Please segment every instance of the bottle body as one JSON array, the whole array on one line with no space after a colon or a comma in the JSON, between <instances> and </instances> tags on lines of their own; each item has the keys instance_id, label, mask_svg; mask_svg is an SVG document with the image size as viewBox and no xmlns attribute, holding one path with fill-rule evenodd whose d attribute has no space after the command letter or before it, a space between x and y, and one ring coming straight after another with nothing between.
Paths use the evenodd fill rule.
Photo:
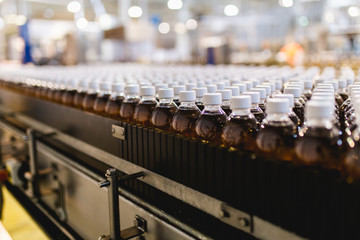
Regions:
<instances>
[{"instance_id":1,"label":"bottle body","mask_svg":"<svg viewBox=\"0 0 360 240\"><path fill-rule=\"evenodd\" d=\"M173 117L171 124L171 129L175 132L189 138L195 138L196 136L195 128L195 124L201 113L200 110L196 107L195 103L181 103L179 108L176 111Z\"/></svg>"},{"instance_id":2,"label":"bottle body","mask_svg":"<svg viewBox=\"0 0 360 240\"><path fill-rule=\"evenodd\" d=\"M157 103L154 98L154 100L150 100L140 101L136 106L134 110L134 121L143 125L148 127L151 126L151 122L150 122L153 110L154 110L157 104Z\"/></svg>"},{"instance_id":3,"label":"bottle body","mask_svg":"<svg viewBox=\"0 0 360 240\"><path fill-rule=\"evenodd\" d=\"M155 108L152 114L151 119L151 123L155 128L167 131L171 131L171 122L175 113L177 109L177 106L172 101L171 103L165 104L160 103Z\"/></svg>"},{"instance_id":4,"label":"bottle body","mask_svg":"<svg viewBox=\"0 0 360 240\"><path fill-rule=\"evenodd\" d=\"M96 98L94 101L93 110L98 113L103 114L105 113L105 108L108 101L111 95L110 93L100 93Z\"/></svg>"},{"instance_id":5,"label":"bottle body","mask_svg":"<svg viewBox=\"0 0 360 240\"><path fill-rule=\"evenodd\" d=\"M115 97L110 97L107 102L105 108L105 113L109 116L113 118L119 118L120 114L120 109L121 105L124 100L124 96L113 96Z\"/></svg>"}]
</instances>

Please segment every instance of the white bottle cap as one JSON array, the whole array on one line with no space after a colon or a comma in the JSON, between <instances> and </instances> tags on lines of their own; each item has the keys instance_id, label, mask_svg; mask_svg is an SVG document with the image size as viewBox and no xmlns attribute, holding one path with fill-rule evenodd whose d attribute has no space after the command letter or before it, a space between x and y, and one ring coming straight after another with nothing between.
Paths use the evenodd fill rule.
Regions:
<instances>
[{"instance_id":1,"label":"white bottle cap","mask_svg":"<svg viewBox=\"0 0 360 240\"><path fill-rule=\"evenodd\" d=\"M316 79L315 82L315 86L321 83L323 83L327 80L325 79Z\"/></svg>"},{"instance_id":2,"label":"white bottle cap","mask_svg":"<svg viewBox=\"0 0 360 240\"><path fill-rule=\"evenodd\" d=\"M339 88L346 88L347 82L345 79L338 79L338 84Z\"/></svg>"},{"instance_id":3,"label":"white bottle cap","mask_svg":"<svg viewBox=\"0 0 360 240\"><path fill-rule=\"evenodd\" d=\"M112 84L111 88L113 92L124 92L124 87L125 87L123 83L112 83Z\"/></svg>"},{"instance_id":4,"label":"white bottle cap","mask_svg":"<svg viewBox=\"0 0 360 240\"><path fill-rule=\"evenodd\" d=\"M239 96L240 94L240 88L237 86L227 86L223 89L227 90L231 90L232 94L232 96Z\"/></svg>"},{"instance_id":5,"label":"white bottle cap","mask_svg":"<svg viewBox=\"0 0 360 240\"><path fill-rule=\"evenodd\" d=\"M313 85L312 87L312 81L310 80L305 80L304 83L304 89L312 89Z\"/></svg>"},{"instance_id":6,"label":"white bottle cap","mask_svg":"<svg viewBox=\"0 0 360 240\"><path fill-rule=\"evenodd\" d=\"M195 88L197 86L196 83L189 83L184 86L186 86L186 90L189 91L194 89L192 88Z\"/></svg>"},{"instance_id":7,"label":"white bottle cap","mask_svg":"<svg viewBox=\"0 0 360 240\"><path fill-rule=\"evenodd\" d=\"M267 98L266 97L266 89L264 88L259 88L255 87L257 88L253 88L248 91L251 92L258 92L260 94L260 98L263 99Z\"/></svg>"},{"instance_id":8,"label":"white bottle cap","mask_svg":"<svg viewBox=\"0 0 360 240\"><path fill-rule=\"evenodd\" d=\"M210 93L216 93L217 87L217 86L212 84L211 85L207 85L203 86L206 87L209 94Z\"/></svg>"},{"instance_id":9,"label":"white bottle cap","mask_svg":"<svg viewBox=\"0 0 360 240\"><path fill-rule=\"evenodd\" d=\"M68 80L66 84L68 88L69 86L71 88L72 87L73 88L77 86L77 80L73 79L69 79L71 80Z\"/></svg>"},{"instance_id":10,"label":"white bottle cap","mask_svg":"<svg viewBox=\"0 0 360 240\"><path fill-rule=\"evenodd\" d=\"M276 80L275 82L274 80L276 90L280 90L282 87L282 81L280 80Z\"/></svg>"},{"instance_id":11,"label":"white bottle cap","mask_svg":"<svg viewBox=\"0 0 360 240\"><path fill-rule=\"evenodd\" d=\"M280 98L271 98L267 100L266 113L269 114L284 113L288 113L290 107L289 106L289 101L288 99Z\"/></svg>"},{"instance_id":12,"label":"white bottle cap","mask_svg":"<svg viewBox=\"0 0 360 240\"><path fill-rule=\"evenodd\" d=\"M334 86L330 83L327 81L326 83L322 83L317 85L316 87L319 88L327 88L334 89Z\"/></svg>"},{"instance_id":13,"label":"white bottle cap","mask_svg":"<svg viewBox=\"0 0 360 240\"><path fill-rule=\"evenodd\" d=\"M232 91L230 89L226 89L224 90L217 90L217 93L220 93L222 96L222 101L229 101L231 99L232 95Z\"/></svg>"},{"instance_id":14,"label":"white bottle cap","mask_svg":"<svg viewBox=\"0 0 360 240\"><path fill-rule=\"evenodd\" d=\"M167 84L159 83L157 84L155 84L155 91L157 92L158 89L163 88L168 88L168 85Z\"/></svg>"},{"instance_id":15,"label":"white bottle cap","mask_svg":"<svg viewBox=\"0 0 360 240\"><path fill-rule=\"evenodd\" d=\"M196 100L196 95L195 91L180 91L179 96L180 103L181 102L195 102Z\"/></svg>"},{"instance_id":16,"label":"white bottle cap","mask_svg":"<svg viewBox=\"0 0 360 240\"><path fill-rule=\"evenodd\" d=\"M173 87L174 91L174 95L179 95L180 91L185 91L186 89L187 88L183 85L178 85Z\"/></svg>"},{"instance_id":17,"label":"white bottle cap","mask_svg":"<svg viewBox=\"0 0 360 240\"><path fill-rule=\"evenodd\" d=\"M111 89L111 83L109 82L101 82L100 85L100 89L104 91L110 91Z\"/></svg>"},{"instance_id":18,"label":"white bottle cap","mask_svg":"<svg viewBox=\"0 0 360 240\"><path fill-rule=\"evenodd\" d=\"M347 78L346 81L347 79L347 84L348 86L353 84L354 83L354 79L352 78Z\"/></svg>"},{"instance_id":19,"label":"white bottle cap","mask_svg":"<svg viewBox=\"0 0 360 240\"><path fill-rule=\"evenodd\" d=\"M222 101L222 97L220 93L206 93L205 95L204 93L203 100L203 104L206 105L220 105Z\"/></svg>"},{"instance_id":20,"label":"white bottle cap","mask_svg":"<svg viewBox=\"0 0 360 240\"><path fill-rule=\"evenodd\" d=\"M84 80L82 80L78 82L78 87L80 88L84 88L84 89L89 87L89 82Z\"/></svg>"},{"instance_id":21,"label":"white bottle cap","mask_svg":"<svg viewBox=\"0 0 360 240\"><path fill-rule=\"evenodd\" d=\"M339 86L339 85L338 81L329 81L328 83L332 85L334 90L338 90Z\"/></svg>"},{"instance_id":22,"label":"white bottle cap","mask_svg":"<svg viewBox=\"0 0 360 240\"><path fill-rule=\"evenodd\" d=\"M253 83L253 87L255 87L260 84L260 80L255 78L252 78L248 80L251 81Z\"/></svg>"},{"instance_id":23,"label":"white bottle cap","mask_svg":"<svg viewBox=\"0 0 360 240\"><path fill-rule=\"evenodd\" d=\"M130 85L126 85L125 88L125 93L128 94L139 94L140 89L139 86L140 85L136 85L132 84Z\"/></svg>"},{"instance_id":24,"label":"white bottle cap","mask_svg":"<svg viewBox=\"0 0 360 240\"><path fill-rule=\"evenodd\" d=\"M253 104L258 104L260 101L260 93L258 92L245 92L241 94L245 95L249 95L251 98L252 105Z\"/></svg>"},{"instance_id":25,"label":"white bottle cap","mask_svg":"<svg viewBox=\"0 0 360 240\"><path fill-rule=\"evenodd\" d=\"M248 90L250 89L253 88L253 82L251 81L243 81L244 84L246 84L247 91Z\"/></svg>"},{"instance_id":26,"label":"white bottle cap","mask_svg":"<svg viewBox=\"0 0 360 240\"><path fill-rule=\"evenodd\" d=\"M305 109L305 118L308 119L331 118L332 112L333 110L332 103L325 101L311 100L307 102Z\"/></svg>"},{"instance_id":27,"label":"white bottle cap","mask_svg":"<svg viewBox=\"0 0 360 240\"><path fill-rule=\"evenodd\" d=\"M218 82L217 84L216 82L217 90L224 90L225 84L224 82Z\"/></svg>"},{"instance_id":28,"label":"white bottle cap","mask_svg":"<svg viewBox=\"0 0 360 240\"><path fill-rule=\"evenodd\" d=\"M92 89L96 90L96 88L97 90L99 86L99 82L97 81L91 81L89 84L89 88Z\"/></svg>"},{"instance_id":29,"label":"white bottle cap","mask_svg":"<svg viewBox=\"0 0 360 240\"><path fill-rule=\"evenodd\" d=\"M269 85L271 88L271 92L274 92L276 87L275 84L276 83L268 82L266 83L261 84L264 85Z\"/></svg>"},{"instance_id":30,"label":"white bottle cap","mask_svg":"<svg viewBox=\"0 0 360 240\"><path fill-rule=\"evenodd\" d=\"M304 83L302 82L293 82L295 83L291 83L286 87L292 88L290 87L300 88L301 94L304 90Z\"/></svg>"},{"instance_id":31,"label":"white bottle cap","mask_svg":"<svg viewBox=\"0 0 360 240\"><path fill-rule=\"evenodd\" d=\"M196 98L201 98L203 97L206 92L207 94L207 88L203 87L200 87L192 89L196 92Z\"/></svg>"},{"instance_id":32,"label":"white bottle cap","mask_svg":"<svg viewBox=\"0 0 360 240\"><path fill-rule=\"evenodd\" d=\"M292 94L278 94L274 95L274 98L285 98L289 100L289 107L293 108L294 106L294 95Z\"/></svg>"},{"instance_id":33,"label":"white bottle cap","mask_svg":"<svg viewBox=\"0 0 360 240\"><path fill-rule=\"evenodd\" d=\"M197 87L199 88L204 86L206 84L202 81L198 81L200 82L197 82Z\"/></svg>"},{"instance_id":34,"label":"white bottle cap","mask_svg":"<svg viewBox=\"0 0 360 240\"><path fill-rule=\"evenodd\" d=\"M155 87L151 86L144 86L140 88L140 96L155 96Z\"/></svg>"},{"instance_id":35,"label":"white bottle cap","mask_svg":"<svg viewBox=\"0 0 360 240\"><path fill-rule=\"evenodd\" d=\"M230 103L230 107L232 110L239 109L247 109L251 108L251 97L248 95L242 95L240 96L235 96L231 98Z\"/></svg>"},{"instance_id":36,"label":"white bottle cap","mask_svg":"<svg viewBox=\"0 0 360 240\"><path fill-rule=\"evenodd\" d=\"M246 84L240 83L239 84L235 84L232 86L236 86L239 87L240 93L246 92Z\"/></svg>"},{"instance_id":37,"label":"white bottle cap","mask_svg":"<svg viewBox=\"0 0 360 240\"><path fill-rule=\"evenodd\" d=\"M158 98L161 99L170 99L174 97L174 90L171 88L160 88L158 91Z\"/></svg>"},{"instance_id":38,"label":"white bottle cap","mask_svg":"<svg viewBox=\"0 0 360 240\"><path fill-rule=\"evenodd\" d=\"M271 93L271 86L267 85L260 84L262 85L258 85L257 88L264 88L266 91L266 95L270 95Z\"/></svg>"},{"instance_id":39,"label":"white bottle cap","mask_svg":"<svg viewBox=\"0 0 360 240\"><path fill-rule=\"evenodd\" d=\"M293 94L295 98L300 98L301 96L301 89L298 87L288 87L284 88L284 93L289 94Z\"/></svg>"}]
</instances>

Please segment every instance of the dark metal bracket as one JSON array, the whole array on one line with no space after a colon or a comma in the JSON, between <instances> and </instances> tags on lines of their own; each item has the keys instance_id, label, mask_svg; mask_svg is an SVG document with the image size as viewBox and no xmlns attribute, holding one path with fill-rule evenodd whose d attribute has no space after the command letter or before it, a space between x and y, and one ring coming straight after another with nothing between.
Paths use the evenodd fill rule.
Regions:
<instances>
[{"instance_id":1,"label":"dark metal bracket","mask_svg":"<svg viewBox=\"0 0 360 240\"><path fill-rule=\"evenodd\" d=\"M106 175L107 180L99 183L100 188L104 187L108 187L109 214L110 218L110 235L108 236L103 235L99 237L99 240L125 240L140 236L144 234L147 230L147 225L146 220L137 215L135 217L135 226L122 230L120 230L120 219L119 202L119 198L118 187L121 182L129 180L136 179L140 177L144 177L144 172L140 172L132 174L119 177L119 172L116 168L111 168L107 170Z\"/></svg>"}]
</instances>

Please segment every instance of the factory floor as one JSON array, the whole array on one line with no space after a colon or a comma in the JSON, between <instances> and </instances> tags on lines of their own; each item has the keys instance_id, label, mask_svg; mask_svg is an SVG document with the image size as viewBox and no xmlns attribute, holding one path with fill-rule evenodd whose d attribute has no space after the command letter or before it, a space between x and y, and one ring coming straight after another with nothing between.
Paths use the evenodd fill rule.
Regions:
<instances>
[{"instance_id":1,"label":"factory floor","mask_svg":"<svg viewBox=\"0 0 360 240\"><path fill-rule=\"evenodd\" d=\"M13 240L47 240L49 239L31 217L25 210L17 201L7 190L4 186L3 188L4 198L4 202L3 219L0 221ZM0 236L2 235L1 231L5 230L0 227Z\"/></svg>"}]
</instances>

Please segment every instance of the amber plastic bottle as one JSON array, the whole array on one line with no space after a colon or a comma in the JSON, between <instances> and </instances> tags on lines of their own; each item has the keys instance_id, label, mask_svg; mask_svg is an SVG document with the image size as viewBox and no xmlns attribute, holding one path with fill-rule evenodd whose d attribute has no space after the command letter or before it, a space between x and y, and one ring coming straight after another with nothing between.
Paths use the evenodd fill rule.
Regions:
<instances>
[{"instance_id":1,"label":"amber plastic bottle","mask_svg":"<svg viewBox=\"0 0 360 240\"><path fill-rule=\"evenodd\" d=\"M284 94L290 94L294 95L294 105L293 110L299 118L301 123L301 126L304 122L304 105L300 102L301 94L301 89L298 87L288 87L284 88Z\"/></svg>"},{"instance_id":2,"label":"amber plastic bottle","mask_svg":"<svg viewBox=\"0 0 360 240\"><path fill-rule=\"evenodd\" d=\"M260 95L260 99L259 106L262 111L265 112L266 108L266 89L264 88L259 88L255 87L257 88L253 88L248 91L251 92L258 92Z\"/></svg>"},{"instance_id":3,"label":"amber plastic bottle","mask_svg":"<svg viewBox=\"0 0 360 240\"><path fill-rule=\"evenodd\" d=\"M272 159L276 159L288 161L293 161L295 154L294 149L294 145L297 134L297 130L294 124L288 116L289 103L287 99L272 98L267 100L267 117L264 119L256 139L257 147L261 155Z\"/></svg>"},{"instance_id":4,"label":"amber plastic bottle","mask_svg":"<svg viewBox=\"0 0 360 240\"><path fill-rule=\"evenodd\" d=\"M201 113L201 112L195 103L196 99L196 95L195 91L180 91L179 95L180 105L176 111L173 118L171 125L172 130L177 133L189 138L195 138L196 136L195 128L195 124Z\"/></svg>"},{"instance_id":5,"label":"amber plastic bottle","mask_svg":"<svg viewBox=\"0 0 360 240\"><path fill-rule=\"evenodd\" d=\"M301 122L300 120L293 110L294 104L294 95L290 94L278 94L274 95L274 98L281 98L288 99L290 108L289 109L288 115L289 117L297 128L298 130L301 126Z\"/></svg>"},{"instance_id":6,"label":"amber plastic bottle","mask_svg":"<svg viewBox=\"0 0 360 240\"><path fill-rule=\"evenodd\" d=\"M140 90L139 85L126 85L125 88L125 98L120 107L120 118L125 121L129 122L133 122L133 119L135 108L140 99L139 96L139 92Z\"/></svg>"},{"instance_id":7,"label":"amber plastic bottle","mask_svg":"<svg viewBox=\"0 0 360 240\"><path fill-rule=\"evenodd\" d=\"M59 81L57 85L52 94L53 95L52 99L54 102L61 103L62 101L62 96L63 94L66 90L66 81L67 80L63 79Z\"/></svg>"},{"instance_id":8,"label":"amber plastic bottle","mask_svg":"<svg viewBox=\"0 0 360 240\"><path fill-rule=\"evenodd\" d=\"M120 109L121 105L124 100L125 97L124 92L124 84L120 83L113 83L111 87L112 93L106 104L105 111L106 115L112 118L119 118Z\"/></svg>"},{"instance_id":9,"label":"amber plastic bottle","mask_svg":"<svg viewBox=\"0 0 360 240\"><path fill-rule=\"evenodd\" d=\"M174 100L173 98L174 103L178 106L180 106L180 104L179 95L180 91L185 91L186 89L187 88L183 85L176 85L173 87L174 91Z\"/></svg>"},{"instance_id":10,"label":"amber plastic bottle","mask_svg":"<svg viewBox=\"0 0 360 240\"><path fill-rule=\"evenodd\" d=\"M260 125L265 117L266 117L266 115L260 108L258 104L259 104L260 100L260 94L257 92L244 92L243 95L249 95L251 98L252 103L250 111L254 115L258 122L260 127Z\"/></svg>"},{"instance_id":11,"label":"amber plastic bottle","mask_svg":"<svg viewBox=\"0 0 360 240\"><path fill-rule=\"evenodd\" d=\"M339 85L338 91L337 91L340 96L342 97L343 101L346 101L349 95L348 96L348 92L346 88L347 81L344 79L338 79L338 87Z\"/></svg>"},{"instance_id":12,"label":"amber plastic bottle","mask_svg":"<svg viewBox=\"0 0 360 240\"><path fill-rule=\"evenodd\" d=\"M251 97L246 95L238 96L232 97L230 105L232 110L232 112L228 118L224 127L222 134L222 143L227 147L239 150L249 150L254 151L256 145L257 121L253 114L250 112L251 102Z\"/></svg>"},{"instance_id":13,"label":"amber plastic bottle","mask_svg":"<svg viewBox=\"0 0 360 240\"><path fill-rule=\"evenodd\" d=\"M74 95L73 106L80 109L82 108L82 104L85 97L87 93L86 89L87 90L89 86L89 82L85 80L81 80L79 83L76 94Z\"/></svg>"},{"instance_id":14,"label":"amber plastic bottle","mask_svg":"<svg viewBox=\"0 0 360 240\"><path fill-rule=\"evenodd\" d=\"M220 93L206 93L203 98L203 102L205 107L196 123L195 129L197 138L204 141L213 143L219 145L221 144L221 135L223 130L224 124L225 126L227 116L225 112L222 110L221 105L222 101L222 97Z\"/></svg>"},{"instance_id":15,"label":"amber plastic bottle","mask_svg":"<svg viewBox=\"0 0 360 240\"><path fill-rule=\"evenodd\" d=\"M140 90L140 95L141 97L139 102L136 106L134 112L134 122L135 122L147 127L151 126L151 122L150 122L153 110L154 110L157 104L157 102L155 96L155 87L151 86L142 86Z\"/></svg>"},{"instance_id":16,"label":"amber plastic bottle","mask_svg":"<svg viewBox=\"0 0 360 240\"><path fill-rule=\"evenodd\" d=\"M111 83L109 82L101 82L100 85L100 90L97 95L96 99L95 99L93 107L93 111L99 114L104 115L105 113L105 108L108 101L111 95Z\"/></svg>"},{"instance_id":17,"label":"amber plastic bottle","mask_svg":"<svg viewBox=\"0 0 360 240\"><path fill-rule=\"evenodd\" d=\"M171 131L171 122L174 115L178 107L176 105L173 101L174 92L172 88L169 88L165 89L159 89L158 92L159 102L152 113L151 120L151 125L158 129L167 131Z\"/></svg>"},{"instance_id":18,"label":"amber plastic bottle","mask_svg":"<svg viewBox=\"0 0 360 240\"><path fill-rule=\"evenodd\" d=\"M66 85L64 93L62 95L62 101L61 99L62 104L70 106L73 106L74 98L77 92L76 85L77 85L77 81L72 79L66 82Z\"/></svg>"},{"instance_id":19,"label":"amber plastic bottle","mask_svg":"<svg viewBox=\"0 0 360 240\"><path fill-rule=\"evenodd\" d=\"M204 109L204 105L203 104L202 99L205 93L207 93L207 88L203 87L198 87L193 89L196 93L196 102L195 102L198 108L202 111Z\"/></svg>"},{"instance_id":20,"label":"amber plastic bottle","mask_svg":"<svg viewBox=\"0 0 360 240\"><path fill-rule=\"evenodd\" d=\"M220 93L222 97L222 101L221 106L222 109L226 114L228 116L230 115L232 111L230 107L230 100L232 96L232 91L229 89L225 89L223 90L217 90L217 93Z\"/></svg>"},{"instance_id":21,"label":"amber plastic bottle","mask_svg":"<svg viewBox=\"0 0 360 240\"><path fill-rule=\"evenodd\" d=\"M341 152L342 142L340 138L340 130L334 126L331 120L331 113L333 110L332 102L328 102L325 100L320 101L314 100L307 101L306 110L306 121L303 127L300 129L299 136L295 144L295 150L297 157L296 162L303 165L317 165L325 168L340 169L341 165Z\"/></svg>"},{"instance_id":22,"label":"amber plastic bottle","mask_svg":"<svg viewBox=\"0 0 360 240\"><path fill-rule=\"evenodd\" d=\"M89 84L89 88L86 95L85 96L83 100L82 107L84 110L91 111L93 110L93 108L97 94L99 90L99 82L95 80L96 81L91 81Z\"/></svg>"}]
</instances>

